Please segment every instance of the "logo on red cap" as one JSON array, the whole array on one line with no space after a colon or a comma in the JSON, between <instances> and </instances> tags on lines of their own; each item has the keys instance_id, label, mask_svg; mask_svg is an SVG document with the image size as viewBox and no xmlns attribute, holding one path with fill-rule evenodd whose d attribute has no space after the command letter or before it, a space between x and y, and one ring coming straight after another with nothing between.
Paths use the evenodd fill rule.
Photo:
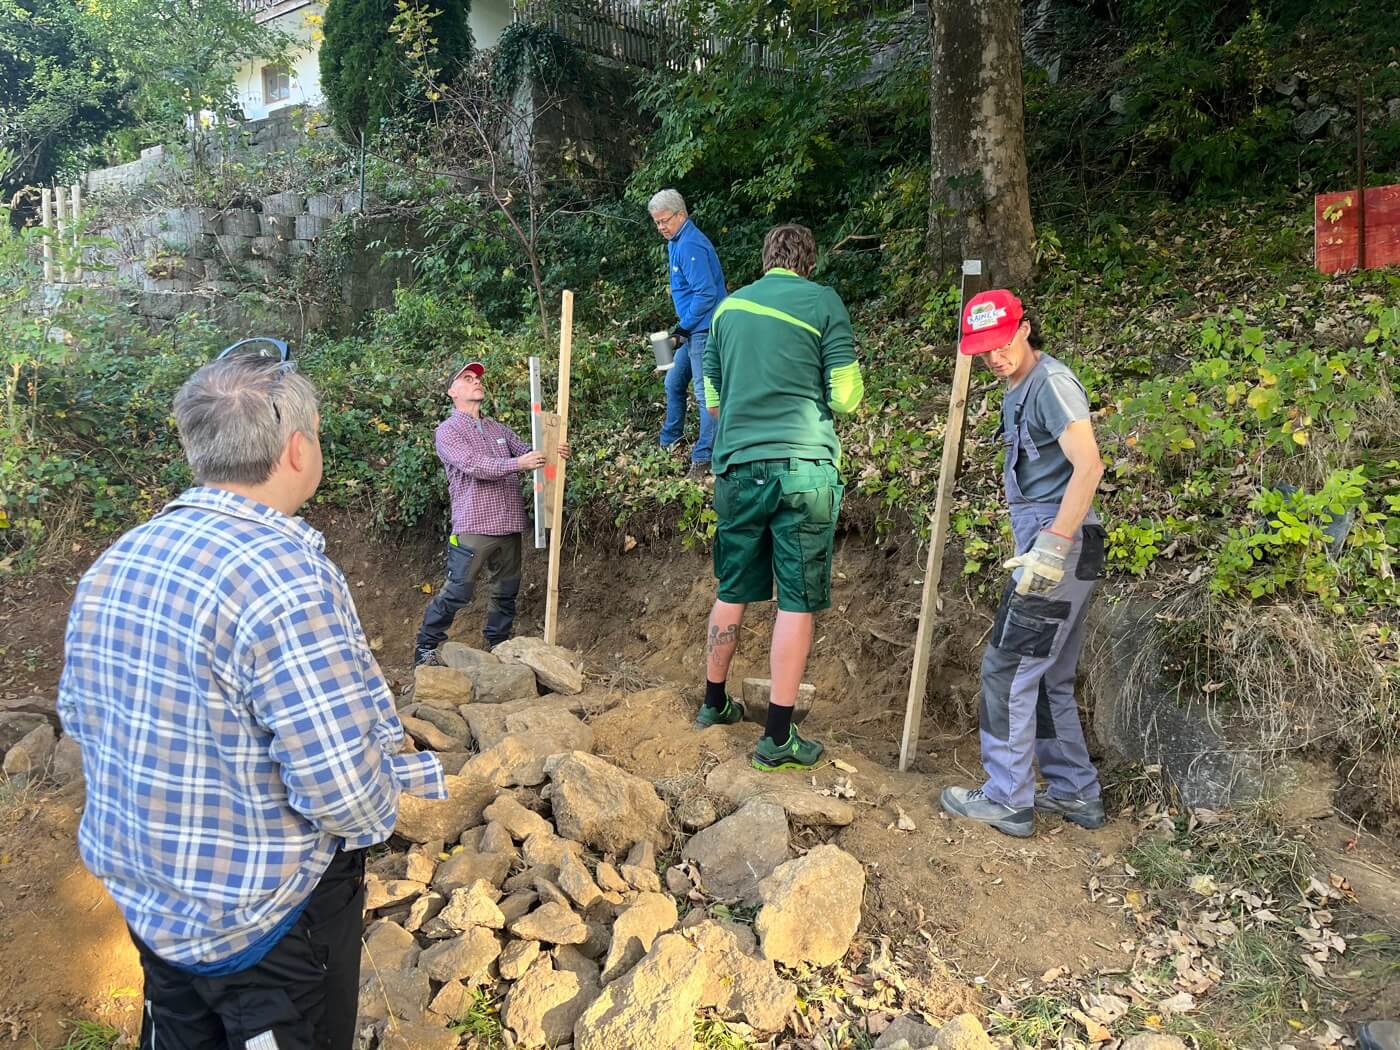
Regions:
<instances>
[{"instance_id":1,"label":"logo on red cap","mask_svg":"<svg viewBox=\"0 0 1400 1050\"><path fill-rule=\"evenodd\" d=\"M1024 316L1022 304L1016 296L1004 289L995 289L977 294L965 306L961 324L960 352L966 355L977 355L1004 347L1011 341Z\"/></svg>"}]
</instances>

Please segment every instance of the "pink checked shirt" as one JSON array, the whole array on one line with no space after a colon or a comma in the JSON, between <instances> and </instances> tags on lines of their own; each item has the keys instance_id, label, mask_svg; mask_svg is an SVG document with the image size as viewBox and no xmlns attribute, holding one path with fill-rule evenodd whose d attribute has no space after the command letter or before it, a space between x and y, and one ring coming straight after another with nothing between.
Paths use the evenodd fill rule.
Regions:
<instances>
[{"instance_id":1,"label":"pink checked shirt","mask_svg":"<svg viewBox=\"0 0 1400 1050\"><path fill-rule=\"evenodd\" d=\"M503 536L525 531L527 521L515 459L531 449L509 427L484 416L478 421L463 411L454 410L451 416L440 424L436 432L436 449L447 473L452 511L453 532L459 535Z\"/></svg>"}]
</instances>

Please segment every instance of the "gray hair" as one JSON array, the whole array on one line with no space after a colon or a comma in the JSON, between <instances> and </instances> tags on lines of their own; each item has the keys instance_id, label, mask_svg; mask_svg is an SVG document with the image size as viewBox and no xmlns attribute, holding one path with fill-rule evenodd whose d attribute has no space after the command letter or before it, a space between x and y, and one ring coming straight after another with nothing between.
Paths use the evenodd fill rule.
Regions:
<instances>
[{"instance_id":1,"label":"gray hair","mask_svg":"<svg viewBox=\"0 0 1400 1050\"><path fill-rule=\"evenodd\" d=\"M648 204L648 213L654 215L661 211L668 211L675 214L688 213L684 198L677 190L670 188L661 190L652 196Z\"/></svg>"},{"instance_id":2,"label":"gray hair","mask_svg":"<svg viewBox=\"0 0 1400 1050\"><path fill-rule=\"evenodd\" d=\"M181 442L197 484L262 484L271 476L292 433L298 431L315 440L318 400L313 384L288 365L260 358L234 357L208 363L188 379L176 394L173 407Z\"/></svg>"}]
</instances>

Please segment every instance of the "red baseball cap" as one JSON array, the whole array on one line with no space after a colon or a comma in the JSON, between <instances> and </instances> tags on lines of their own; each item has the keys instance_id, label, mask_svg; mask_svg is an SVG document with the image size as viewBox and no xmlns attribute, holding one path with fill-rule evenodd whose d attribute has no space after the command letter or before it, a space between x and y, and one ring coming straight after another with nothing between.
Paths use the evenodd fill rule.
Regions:
<instances>
[{"instance_id":1,"label":"red baseball cap","mask_svg":"<svg viewBox=\"0 0 1400 1050\"><path fill-rule=\"evenodd\" d=\"M449 379L449 387L466 372L471 372L479 378L484 376L485 368L483 363L479 361L470 361L452 373Z\"/></svg>"},{"instance_id":2,"label":"red baseball cap","mask_svg":"<svg viewBox=\"0 0 1400 1050\"><path fill-rule=\"evenodd\" d=\"M962 315L961 326L960 353L971 356L981 354L1004 347L1011 341L1024 316L1023 304L1016 296L1004 289L994 289L977 294L967 304Z\"/></svg>"}]
</instances>

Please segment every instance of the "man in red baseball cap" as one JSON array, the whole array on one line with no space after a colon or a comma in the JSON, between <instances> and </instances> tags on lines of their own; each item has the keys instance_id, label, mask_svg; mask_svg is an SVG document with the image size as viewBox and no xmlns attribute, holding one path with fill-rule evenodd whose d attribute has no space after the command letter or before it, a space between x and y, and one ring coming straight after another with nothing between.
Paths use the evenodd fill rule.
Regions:
<instances>
[{"instance_id":1,"label":"man in red baseball cap","mask_svg":"<svg viewBox=\"0 0 1400 1050\"><path fill-rule=\"evenodd\" d=\"M1002 402L1002 433L1006 448L1003 477L1017 552L1004 566L1014 571L1005 588L981 667L980 742L986 781L980 788L948 787L941 795L942 808L1021 838L1033 834L1035 810L1055 814L1086 828L1100 827L1105 819L1097 772L1088 755L1074 694L1077 663L1083 640L1085 612L1105 562L1105 533L1092 504L1103 470L1084 388L1069 368L1043 351L1039 331L1014 294L998 288L979 294L967 303L962 316L960 353L979 356L1008 386ZM1037 764L1048 786L1036 791L1033 763Z\"/></svg>"},{"instance_id":2,"label":"man in red baseball cap","mask_svg":"<svg viewBox=\"0 0 1400 1050\"><path fill-rule=\"evenodd\" d=\"M483 576L491 585L484 630L485 643L488 650L511 636L522 569L521 533L528 526L519 476L545 465L545 455L521 440L508 426L483 415L485 365L475 359L449 373L447 392L455 409L437 428L434 445L447 474L453 526L447 548L447 579L426 609L415 643L415 663L433 665L441 662L437 652L458 612L472 600L476 579ZM559 457L568 458L569 448L561 443Z\"/></svg>"}]
</instances>

